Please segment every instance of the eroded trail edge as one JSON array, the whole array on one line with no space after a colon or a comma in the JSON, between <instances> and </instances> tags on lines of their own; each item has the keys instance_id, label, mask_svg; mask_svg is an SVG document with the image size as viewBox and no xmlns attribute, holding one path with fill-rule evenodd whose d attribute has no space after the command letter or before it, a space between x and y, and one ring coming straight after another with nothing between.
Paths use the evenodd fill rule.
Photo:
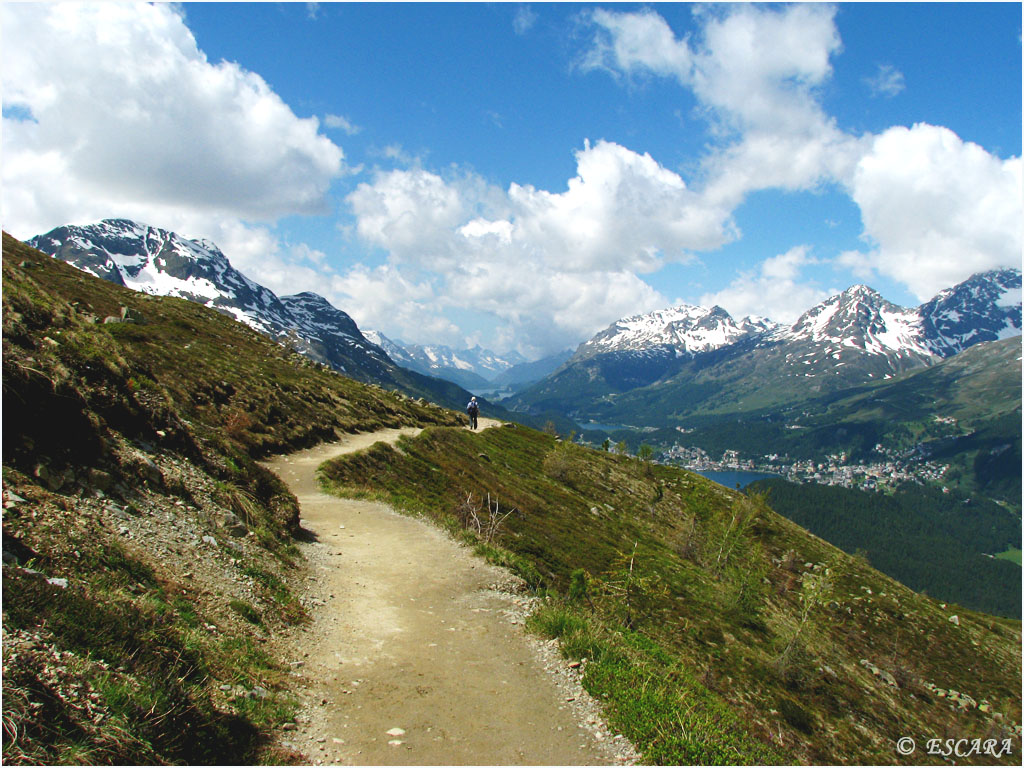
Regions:
<instances>
[{"instance_id":1,"label":"eroded trail edge","mask_svg":"<svg viewBox=\"0 0 1024 768\"><path fill-rule=\"evenodd\" d=\"M568 668L554 645L527 634L521 625L531 606L516 578L502 569L488 565L431 524L399 514L382 503L337 498L321 492L315 480L316 467L328 458L419 431L411 428L358 435L267 462L300 500L302 523L314 540L300 544L309 564L306 598L313 622L299 631L291 653L292 675L303 705L292 731L285 732L283 741L318 763L383 765L622 764L636 759L631 746L602 723L596 705L579 685L577 672Z\"/></svg>"}]
</instances>

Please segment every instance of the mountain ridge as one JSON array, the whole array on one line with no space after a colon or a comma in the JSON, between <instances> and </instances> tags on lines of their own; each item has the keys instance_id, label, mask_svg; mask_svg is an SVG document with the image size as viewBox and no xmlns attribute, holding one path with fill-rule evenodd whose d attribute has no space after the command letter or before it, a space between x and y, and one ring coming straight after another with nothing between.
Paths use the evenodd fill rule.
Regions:
<instances>
[{"instance_id":1,"label":"mountain ridge","mask_svg":"<svg viewBox=\"0 0 1024 768\"><path fill-rule=\"evenodd\" d=\"M356 380L398 390L416 396L424 396L446 406L461 409L470 397L469 392L452 382L401 367L380 346L367 340L351 317L318 294L310 292L281 297L241 274L214 244L206 240L192 240L166 230L125 219L109 219L85 226L67 225L29 239L26 244L100 278L151 295L177 296L218 310L281 343ZM489 409L504 414L503 410L491 404Z\"/></svg>"},{"instance_id":2,"label":"mountain ridge","mask_svg":"<svg viewBox=\"0 0 1024 768\"><path fill-rule=\"evenodd\" d=\"M459 384L470 390L488 388L497 377L515 366L525 362L525 358L514 352L502 355L477 345L459 351L447 345L435 344L426 345L405 343L399 340L393 340L376 330L368 330L363 333L371 341L387 351L393 360L406 367L427 375L440 377Z\"/></svg>"},{"instance_id":3,"label":"mountain ridge","mask_svg":"<svg viewBox=\"0 0 1024 768\"><path fill-rule=\"evenodd\" d=\"M934 364L978 343L1021 334L1020 270L1006 269L980 273L912 310L894 305L868 286L854 286L805 311L795 323L784 327L761 318L737 323L725 310L685 307L676 312L661 311L618 321L580 346L566 365L508 400L514 409L528 412L555 409L576 417L608 423L638 423L618 408L634 389L660 388L664 407L662 420L694 413L699 407L706 413L743 412L791 403Z\"/></svg>"}]
</instances>

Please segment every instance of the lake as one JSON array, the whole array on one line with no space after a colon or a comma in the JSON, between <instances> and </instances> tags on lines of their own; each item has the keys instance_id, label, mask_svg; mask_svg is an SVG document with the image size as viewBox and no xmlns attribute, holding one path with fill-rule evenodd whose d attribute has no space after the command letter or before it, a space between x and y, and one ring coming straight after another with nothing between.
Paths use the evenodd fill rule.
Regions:
<instances>
[{"instance_id":1,"label":"lake","mask_svg":"<svg viewBox=\"0 0 1024 768\"><path fill-rule=\"evenodd\" d=\"M713 481L731 489L735 489L738 484L741 489L758 480L773 477L781 477L776 474L736 470L721 471L703 470L691 470Z\"/></svg>"},{"instance_id":2,"label":"lake","mask_svg":"<svg viewBox=\"0 0 1024 768\"><path fill-rule=\"evenodd\" d=\"M634 428L622 425L614 425L604 424L597 422L589 422L584 424L580 424L581 429L587 431L598 431L611 432L621 430L636 429Z\"/></svg>"}]
</instances>

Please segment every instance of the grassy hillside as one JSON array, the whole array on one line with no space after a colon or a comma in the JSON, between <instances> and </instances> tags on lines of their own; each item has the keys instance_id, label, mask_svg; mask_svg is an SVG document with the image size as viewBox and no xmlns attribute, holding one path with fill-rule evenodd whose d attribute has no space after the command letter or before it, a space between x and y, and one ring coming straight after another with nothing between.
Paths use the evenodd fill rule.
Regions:
<instances>
[{"instance_id":1,"label":"grassy hillside","mask_svg":"<svg viewBox=\"0 0 1024 768\"><path fill-rule=\"evenodd\" d=\"M293 496L253 459L353 432L387 426L460 423L458 414L353 381L299 357L225 316L185 300L150 297L95 279L3 235L3 761L7 764L111 764L307 762L306 758L272 751L268 735L295 710L281 683L287 673L267 648L281 628L305 620L305 610L288 585L300 566L291 538L297 532L298 506ZM106 316L131 320L104 324Z\"/></svg>"},{"instance_id":2,"label":"grassy hillside","mask_svg":"<svg viewBox=\"0 0 1024 768\"><path fill-rule=\"evenodd\" d=\"M474 544L482 554L513 567L548 600L533 622L535 629L560 639L564 655L585 661L584 685L606 704L612 725L628 735L651 763L936 763L942 760L919 753L904 758L894 750L899 737L994 736L1013 738L1014 752L1002 762L1018 761L1021 681L1020 623L979 614L921 596L774 513L762 498L730 491L688 472L583 448L525 428L506 427L476 433L434 427L392 449L382 444L322 466L323 483L339 494L380 496L410 513L428 516Z\"/></svg>"}]
</instances>

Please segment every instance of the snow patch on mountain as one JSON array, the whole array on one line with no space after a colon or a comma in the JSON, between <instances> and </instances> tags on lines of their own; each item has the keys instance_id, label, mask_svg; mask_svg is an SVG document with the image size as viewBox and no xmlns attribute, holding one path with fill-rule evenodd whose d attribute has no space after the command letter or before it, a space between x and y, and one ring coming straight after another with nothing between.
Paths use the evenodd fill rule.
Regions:
<instances>
[{"instance_id":1,"label":"snow patch on mountain","mask_svg":"<svg viewBox=\"0 0 1024 768\"><path fill-rule=\"evenodd\" d=\"M377 330L364 332L367 337L386 350L397 361L406 366L425 374L444 376L453 372L463 372L490 381L503 372L518 364L525 362L525 358L515 352L499 354L478 345L467 349L457 350L445 345L417 345L389 339Z\"/></svg>"},{"instance_id":2,"label":"snow patch on mountain","mask_svg":"<svg viewBox=\"0 0 1024 768\"><path fill-rule=\"evenodd\" d=\"M777 325L764 318L748 317L737 323L723 308L716 306L708 308L682 304L676 307L620 319L582 345L577 352L577 357L587 357L611 351L641 351L656 347L671 347L677 357L702 353L733 344L752 335L760 335L775 329Z\"/></svg>"},{"instance_id":3,"label":"snow patch on mountain","mask_svg":"<svg viewBox=\"0 0 1024 768\"><path fill-rule=\"evenodd\" d=\"M923 331L923 320L917 310L903 308L889 302L868 286L856 285L837 295L831 297L807 311L791 326L777 330L774 339L791 343L808 342L816 345L833 344L873 355L901 355L909 353L924 359L931 358L935 353L926 342Z\"/></svg>"}]
</instances>

